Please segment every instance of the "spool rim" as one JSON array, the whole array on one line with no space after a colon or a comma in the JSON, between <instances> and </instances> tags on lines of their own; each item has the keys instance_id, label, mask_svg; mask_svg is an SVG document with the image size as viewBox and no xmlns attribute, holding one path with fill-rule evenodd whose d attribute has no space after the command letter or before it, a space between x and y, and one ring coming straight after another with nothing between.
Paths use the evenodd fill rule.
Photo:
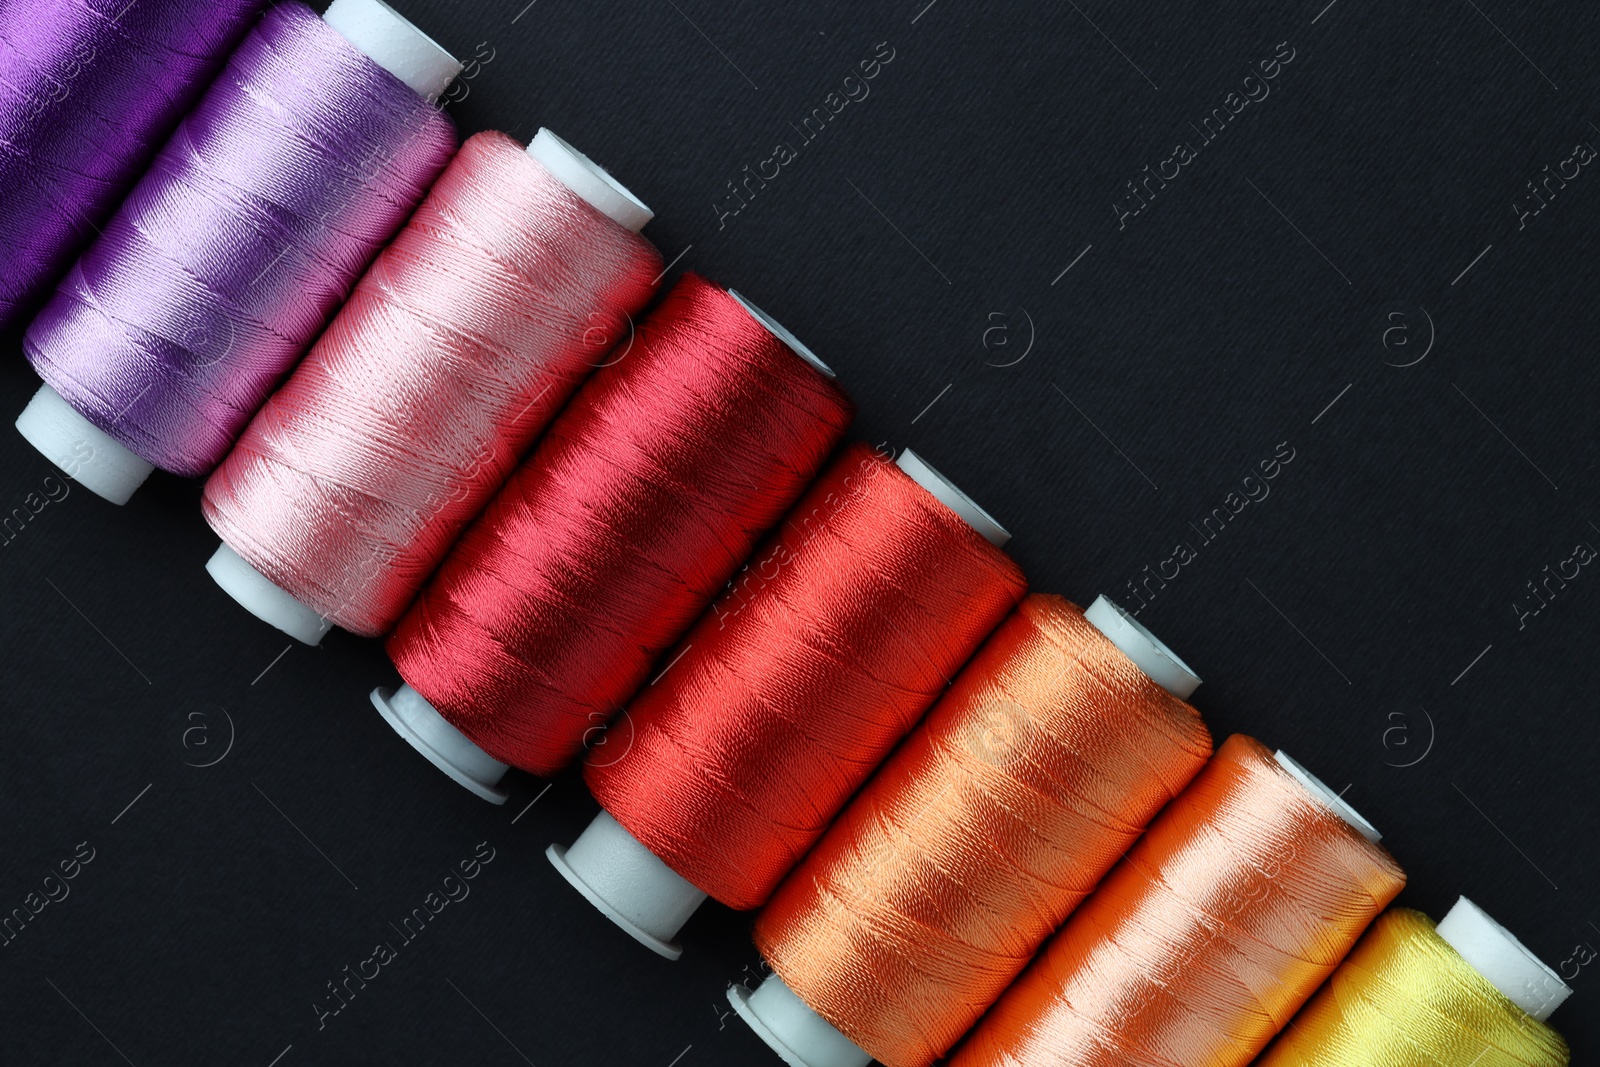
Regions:
<instances>
[{"instance_id":1,"label":"spool rim","mask_svg":"<svg viewBox=\"0 0 1600 1067\"><path fill-rule=\"evenodd\" d=\"M786 1043L760 1019L748 1003L749 991L739 984L731 984L726 991L727 998L737 1014L788 1067L814 1067Z\"/></svg>"},{"instance_id":2,"label":"spool rim","mask_svg":"<svg viewBox=\"0 0 1600 1067\"><path fill-rule=\"evenodd\" d=\"M993 545L999 548L1010 540L1011 534L996 520L953 482L934 468L912 449L906 447L896 462L898 467Z\"/></svg>"},{"instance_id":3,"label":"spool rim","mask_svg":"<svg viewBox=\"0 0 1600 1067\"><path fill-rule=\"evenodd\" d=\"M1274 758L1278 765L1299 782L1313 798L1326 807L1373 844L1378 844L1382 839L1382 833L1352 806L1327 786L1322 780L1280 749L1275 751Z\"/></svg>"},{"instance_id":4,"label":"spool rim","mask_svg":"<svg viewBox=\"0 0 1600 1067\"><path fill-rule=\"evenodd\" d=\"M15 422L16 430L29 444L73 481L105 500L118 506L126 504L154 469L154 465L102 430L78 411L49 384L39 386Z\"/></svg>"},{"instance_id":5,"label":"spool rim","mask_svg":"<svg viewBox=\"0 0 1600 1067\"><path fill-rule=\"evenodd\" d=\"M526 149L526 154L547 168L572 191L613 221L636 234L654 217L654 213L640 198L597 163L547 127L541 127Z\"/></svg>"},{"instance_id":6,"label":"spool rim","mask_svg":"<svg viewBox=\"0 0 1600 1067\"><path fill-rule=\"evenodd\" d=\"M504 786L486 784L473 778L456 766L434 747L402 717L392 708L393 691L379 686L368 695L373 705L392 729L437 768L457 783L482 799L496 805L504 805L510 795Z\"/></svg>"},{"instance_id":7,"label":"spool rim","mask_svg":"<svg viewBox=\"0 0 1600 1067\"><path fill-rule=\"evenodd\" d=\"M1103 633L1149 677L1179 699L1187 700L1202 683L1197 673L1150 630L1108 596L1101 593L1084 613L1087 620ZM1131 649L1124 644L1127 629L1132 631Z\"/></svg>"},{"instance_id":8,"label":"spool rim","mask_svg":"<svg viewBox=\"0 0 1600 1067\"><path fill-rule=\"evenodd\" d=\"M789 330L751 302L736 290L728 289L728 294L748 313L758 322L799 356L831 379L838 377L835 372Z\"/></svg>"},{"instance_id":9,"label":"spool rim","mask_svg":"<svg viewBox=\"0 0 1600 1067\"><path fill-rule=\"evenodd\" d=\"M616 909L590 886L566 860L567 847L553 843L547 847L545 854L548 860L570 885L586 898L593 906L634 939L668 960L678 960L683 951L681 944L675 940L663 940L648 932Z\"/></svg>"}]
</instances>

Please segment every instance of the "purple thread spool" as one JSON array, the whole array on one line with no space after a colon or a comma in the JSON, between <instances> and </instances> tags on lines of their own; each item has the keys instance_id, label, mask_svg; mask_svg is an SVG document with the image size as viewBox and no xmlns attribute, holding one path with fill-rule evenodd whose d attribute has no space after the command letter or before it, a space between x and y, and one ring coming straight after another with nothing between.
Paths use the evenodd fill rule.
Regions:
<instances>
[{"instance_id":1,"label":"purple thread spool","mask_svg":"<svg viewBox=\"0 0 1600 1067\"><path fill-rule=\"evenodd\" d=\"M461 65L380 0L335 0L324 20L296 0L271 7L167 144L100 237L69 272L24 337L29 360L46 382L18 421L18 428L41 452L102 497L124 503L153 466L195 477L215 467L260 404L315 338L372 258L404 221L455 148L454 128L433 102Z\"/></svg>"},{"instance_id":2,"label":"purple thread spool","mask_svg":"<svg viewBox=\"0 0 1600 1067\"><path fill-rule=\"evenodd\" d=\"M20 324L101 225L264 7L261 0L43 0L39 2L0 4L0 189L4 189L5 211L0 214L0 329Z\"/></svg>"}]
</instances>

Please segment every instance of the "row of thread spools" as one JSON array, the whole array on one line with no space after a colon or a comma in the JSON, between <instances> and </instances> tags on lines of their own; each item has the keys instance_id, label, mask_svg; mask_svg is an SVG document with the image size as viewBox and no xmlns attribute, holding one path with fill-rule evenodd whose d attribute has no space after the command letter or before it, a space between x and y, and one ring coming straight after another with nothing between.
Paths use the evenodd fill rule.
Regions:
<instances>
[{"instance_id":1,"label":"row of thread spools","mask_svg":"<svg viewBox=\"0 0 1600 1067\"><path fill-rule=\"evenodd\" d=\"M1292 759L1239 735L1217 748L1188 698L1200 681L1181 659L1103 597L1086 610L1026 588L997 523L917 456L840 445L853 409L824 362L739 295L687 274L640 319L665 271L640 231L652 213L623 186L547 130L523 147L495 132L457 141L436 102L462 66L379 0L336 0L322 18L293 0L261 13L262 0L52 0L41 9L0 11L0 184L0 325L29 323L24 348L45 383L17 423L30 442L97 494L124 503L153 467L208 479L203 512L224 543L207 567L221 586L259 617L312 644L334 625L385 640L406 685L372 700L397 733L464 787L500 803L507 766L547 776L591 748L584 775L604 810L571 847L549 858L575 888L642 943L675 958L677 931L706 897L758 913L755 940L773 972L757 989L730 988L732 1006L790 1065L953 1064L1214 1066L1264 1064L1561 1064L1568 1052L1544 1020L1569 992L1557 975L1465 898L1439 923L1389 905L1405 879L1371 825Z\"/></svg>"}]
</instances>

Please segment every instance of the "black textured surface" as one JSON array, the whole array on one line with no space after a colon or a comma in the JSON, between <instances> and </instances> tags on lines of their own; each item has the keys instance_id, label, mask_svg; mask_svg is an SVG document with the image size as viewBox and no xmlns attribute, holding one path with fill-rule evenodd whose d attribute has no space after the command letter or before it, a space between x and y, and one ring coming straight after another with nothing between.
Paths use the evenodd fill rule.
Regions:
<instances>
[{"instance_id":1,"label":"black textured surface","mask_svg":"<svg viewBox=\"0 0 1600 1067\"><path fill-rule=\"evenodd\" d=\"M1600 575L1573 557L1577 544L1598 545L1594 250L1600 177L1573 155L1578 142L1600 146L1593 60L1600 14L1591 4L1350 0L1212 5L819 3L506 4L408 0L404 10L459 55L482 57L455 114L464 130L553 128L613 170L659 213L647 232L667 257L743 291L830 361L862 407L857 436L919 449L1005 523L1034 585L1085 602L1101 591L1120 597L1207 678L1195 701L1219 736L1242 730L1296 754L1380 826L1412 879L1403 900L1438 917L1466 892L1571 976L1577 993L1555 1018L1582 1063L1600 1053L1597 963L1579 966L1600 937L1594 678ZM544 845L573 838L595 809L578 779L514 779L506 808L484 805L425 764L370 709L366 690L395 679L377 644L334 633L319 650L291 645L222 596L201 568L216 542L198 515L198 486L158 475L122 510L64 483L8 426L0 435L0 512L23 507L0 548L2 911L21 906L83 841L94 857L0 952L4 1063L515 1063L776 1064L726 1006L722 989L755 966L745 917L709 906L689 925L681 963L658 960L599 917L546 864ZM410 944L392 930L482 841L494 857ZM316 1004L384 940L398 955L320 1027ZM36 382L8 339L0 412L19 412ZM741 205L728 191L748 167L773 176ZM809 142L795 126L855 93ZM1125 183L1165 170L1166 180L1133 199ZM1546 568L1578 574L1533 599ZM844 82L879 55L875 78ZM1259 97L1228 114L1228 93Z\"/></svg>"}]
</instances>

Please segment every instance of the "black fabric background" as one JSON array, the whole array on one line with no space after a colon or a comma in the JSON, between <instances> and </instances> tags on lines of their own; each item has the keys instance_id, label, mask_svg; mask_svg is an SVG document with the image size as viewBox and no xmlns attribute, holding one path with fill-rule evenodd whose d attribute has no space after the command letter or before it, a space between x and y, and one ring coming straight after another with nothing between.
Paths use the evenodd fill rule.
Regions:
<instances>
[{"instance_id":1,"label":"black fabric background","mask_svg":"<svg viewBox=\"0 0 1600 1067\"><path fill-rule=\"evenodd\" d=\"M608 166L658 212L647 233L668 258L742 290L829 360L861 406L856 437L919 449L1005 523L1034 586L1086 602L1102 590L1136 606L1127 588L1186 541L1199 550L1140 616L1207 679L1195 699L1218 738L1243 730L1298 756L1379 825L1412 879L1402 901L1438 917L1466 892L1571 975L1577 994L1555 1017L1582 1063L1600 1052L1600 962L1578 965L1600 938L1594 697L1600 575L1586 567L1533 616L1527 584L1600 537L1596 492L1595 237L1600 224L1600 177L1587 165L1535 214L1527 184L1600 139L1594 5L1484 1L1182 4L758 3L682 0L631 5L409 0L403 9L460 56L483 56L454 114L464 132L497 127L525 140L546 124ZM4 806L0 912L16 907L83 841L95 858L0 956L4 1063L498 1063L777 1064L725 1005L724 987L755 972L747 918L710 905L685 929L685 959L671 964L638 947L565 886L541 855L549 841L571 841L596 808L577 778L514 778L504 809L481 803L425 764L370 709L366 690L396 678L377 644L335 632L316 650L291 644L222 596L201 568L216 542L198 515L199 486L159 475L121 510L74 487L0 547L0 797ZM313 1002L485 840L496 857L416 941L320 1030ZM0 433L0 511L43 491L53 470L8 428ZM1294 57L1210 144L1192 129L1281 44ZM894 57L809 145L792 130L882 44ZM1212 541L1196 527L1281 446L1295 456ZM1159 167L1181 139L1200 150L1119 229L1127 182ZM733 216L727 189L782 141L800 154ZM18 413L37 384L9 339L0 413Z\"/></svg>"}]
</instances>

